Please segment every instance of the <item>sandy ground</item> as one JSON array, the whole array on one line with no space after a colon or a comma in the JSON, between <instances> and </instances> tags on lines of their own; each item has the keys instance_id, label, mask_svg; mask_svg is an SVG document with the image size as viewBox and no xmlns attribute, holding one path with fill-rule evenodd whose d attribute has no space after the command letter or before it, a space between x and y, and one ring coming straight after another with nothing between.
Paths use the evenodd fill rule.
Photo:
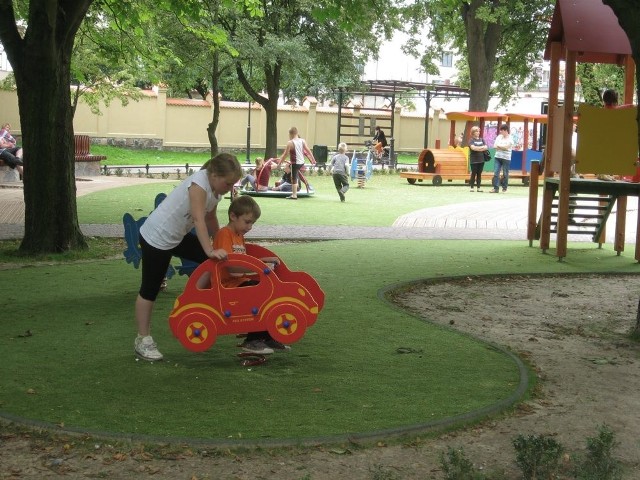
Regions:
<instances>
[{"instance_id":1,"label":"sandy ground","mask_svg":"<svg viewBox=\"0 0 640 480\"><path fill-rule=\"evenodd\" d=\"M517 435L542 434L551 435L566 448L565 462L567 471L584 450L586 437L596 437L598 426L606 424L615 432L619 445L615 451L625 468L625 479L640 478L640 419L638 393L640 385L639 344L629 340L628 333L635 324L640 288L640 276L582 276L568 277L511 277L487 279L470 278L431 284L419 284L395 297L398 302L419 315L508 347L528 361L537 372L540 380L531 399L518 406L515 411L468 428L432 438L368 446L348 445L306 449L262 449L258 451L206 451L187 447L114 445L88 439L43 437L2 427L0 438L0 479L80 478L227 479L387 479L443 479L439 457L448 447L463 448L466 455L477 467L509 479L521 478L516 467L512 442Z\"/></svg>"}]
</instances>

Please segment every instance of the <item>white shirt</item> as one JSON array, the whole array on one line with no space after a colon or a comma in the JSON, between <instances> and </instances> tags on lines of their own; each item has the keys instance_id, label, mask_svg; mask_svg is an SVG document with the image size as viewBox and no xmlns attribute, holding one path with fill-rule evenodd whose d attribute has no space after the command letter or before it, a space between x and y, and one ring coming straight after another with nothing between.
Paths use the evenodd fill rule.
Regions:
<instances>
[{"instance_id":1,"label":"white shirt","mask_svg":"<svg viewBox=\"0 0 640 480\"><path fill-rule=\"evenodd\" d=\"M177 246L194 226L194 221L191 215L191 205L189 197L189 189L193 183L206 190L206 204L205 209L206 213L211 212L223 197L217 197L213 192L210 185L207 170L199 170L181 183L172 191L148 217L140 229L140 233L149 245L162 250L168 250Z\"/></svg>"},{"instance_id":2,"label":"white shirt","mask_svg":"<svg viewBox=\"0 0 640 480\"><path fill-rule=\"evenodd\" d=\"M510 135L504 136L501 134L495 138L494 146L496 149L494 157L506 160L511 160L512 150L513 146L513 142ZM501 150L496 148L499 147L507 148L507 150Z\"/></svg>"},{"instance_id":3,"label":"white shirt","mask_svg":"<svg viewBox=\"0 0 640 480\"><path fill-rule=\"evenodd\" d=\"M294 148L295 162L297 164L305 164L304 150L303 146L304 144L304 140L300 138L295 138L291 140L293 144Z\"/></svg>"}]
</instances>

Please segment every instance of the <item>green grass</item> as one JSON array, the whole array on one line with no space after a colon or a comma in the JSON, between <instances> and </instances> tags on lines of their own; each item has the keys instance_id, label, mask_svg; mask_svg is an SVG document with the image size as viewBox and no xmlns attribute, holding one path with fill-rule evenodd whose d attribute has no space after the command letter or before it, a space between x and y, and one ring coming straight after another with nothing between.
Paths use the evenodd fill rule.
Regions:
<instances>
[{"instance_id":1,"label":"green grass","mask_svg":"<svg viewBox=\"0 0 640 480\"><path fill-rule=\"evenodd\" d=\"M410 185L396 174L373 175L362 190L357 188L354 181L347 197L347 202L341 205L330 175L319 176L314 174L308 177L316 192L313 198L302 199L297 202L288 202L280 198L256 198L262 210L262 215L259 222L263 224L381 226L391 226L397 217L415 210L462 202L484 202L496 199L491 195L471 194L467 186L460 182L443 185L439 187L420 183ZM159 181L155 183L100 191L78 198L78 213L80 223L121 223L123 213L128 212L137 217L147 215L152 208L155 196L160 192L169 193L178 181ZM528 188L516 185L508 191L510 196L528 196ZM219 206L219 218L226 224L228 199Z\"/></svg>"},{"instance_id":2,"label":"green grass","mask_svg":"<svg viewBox=\"0 0 640 480\"><path fill-rule=\"evenodd\" d=\"M207 161L210 157L210 153L204 152L187 152L169 151L145 149L127 149L118 147L103 145L91 145L91 153L95 155L106 155L107 159L101 162L101 165L115 166L122 165L183 165L188 162L191 165L201 165ZM417 163L417 154L404 154L400 153L398 157L398 163ZM230 152L236 155L241 164L246 162L246 151L239 150ZM258 157L264 157L264 152L255 152L250 153L251 163Z\"/></svg>"},{"instance_id":3,"label":"green grass","mask_svg":"<svg viewBox=\"0 0 640 480\"><path fill-rule=\"evenodd\" d=\"M310 272L326 292L326 305L318 321L288 354L274 354L266 365L249 369L239 367L235 337L221 337L212 349L199 355L185 350L167 329L167 318L175 298L183 289L185 278L173 278L168 293L160 295L155 311L153 333L167 361L152 364L135 361L132 352L134 334L133 307L141 273L112 255L122 253L121 241L90 239L90 252L30 259L15 255L16 242L0 243L0 284L8 285L0 301L0 412L75 428L97 431L225 440L316 437L375 431L434 421L491 405L513 394L519 381L517 367L507 355L465 335L421 321L380 300L377 293L388 286L425 277L509 273L635 272L635 264L622 257L606 254L589 244L571 244L572 254L561 263L522 242L445 241L338 241L279 245L272 247L293 268ZM339 202L329 176L311 176L317 192L314 198L291 202L260 197L261 224L357 225L389 225L400 215L417 209L457 202L491 200L490 196L471 196L463 184L441 186L411 185L394 175L375 175L363 189L352 188L345 204ZM162 181L152 184L102 191L78 198L80 223L120 223L124 211L140 217L149 213L157 192L169 192L177 182ZM419 354L397 354L399 346L423 352ZM512 188L510 195L527 196L527 188ZM220 207L220 219L225 222L227 199ZM22 263L34 268L8 267Z\"/></svg>"},{"instance_id":4,"label":"green grass","mask_svg":"<svg viewBox=\"0 0 640 480\"><path fill-rule=\"evenodd\" d=\"M174 298L181 292L184 278L171 280L169 292L160 296L155 312L153 332L167 361L152 364L135 361L131 350L134 336L133 305L141 273L120 260L102 260L91 263L0 270L0 284L9 285L0 301L3 315L0 325L0 410L9 414L90 430L225 440L317 437L378 430L423 423L485 407L511 395L519 380L516 365L503 353L455 331L425 323L382 302L377 296L380 288L423 277L527 272L568 273L591 271L635 272L635 264L615 255L606 255L591 246L577 245L564 263L522 242L473 242L473 255L469 255L469 241L334 241L317 243L278 245L274 249L293 268L311 272L326 292L326 305L317 322L289 353L275 354L266 365L249 369L239 366L233 337L221 337L212 349L199 355L186 350L171 335L166 323ZM422 350L422 354L397 354L398 347Z\"/></svg>"},{"instance_id":5,"label":"green grass","mask_svg":"<svg viewBox=\"0 0 640 480\"><path fill-rule=\"evenodd\" d=\"M22 240L5 240L0 242L0 265L7 264L30 264L47 262L50 263L65 263L79 261L86 261L99 259L112 258L120 256L126 247L124 239L119 238L87 237L88 250L77 250L60 253L34 255L24 255L18 249Z\"/></svg>"}]
</instances>

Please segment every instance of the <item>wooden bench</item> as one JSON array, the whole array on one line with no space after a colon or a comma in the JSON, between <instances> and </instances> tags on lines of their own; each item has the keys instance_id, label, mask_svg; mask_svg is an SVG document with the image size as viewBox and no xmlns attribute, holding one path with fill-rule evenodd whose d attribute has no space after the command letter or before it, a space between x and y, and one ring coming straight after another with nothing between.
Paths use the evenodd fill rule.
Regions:
<instances>
[{"instance_id":1,"label":"wooden bench","mask_svg":"<svg viewBox=\"0 0 640 480\"><path fill-rule=\"evenodd\" d=\"M103 155L94 155L90 153L90 137L87 135L74 135L75 159L75 176L98 176L101 174L100 167L100 161L105 160L107 157Z\"/></svg>"},{"instance_id":2,"label":"wooden bench","mask_svg":"<svg viewBox=\"0 0 640 480\"><path fill-rule=\"evenodd\" d=\"M421 182L425 180L431 179L433 185L441 185L443 180L451 181L456 180L468 180L469 176L468 161L463 151L451 149L424 149L421 153L418 160L418 172L401 172L399 177L407 179L408 183L413 185L417 181Z\"/></svg>"}]
</instances>

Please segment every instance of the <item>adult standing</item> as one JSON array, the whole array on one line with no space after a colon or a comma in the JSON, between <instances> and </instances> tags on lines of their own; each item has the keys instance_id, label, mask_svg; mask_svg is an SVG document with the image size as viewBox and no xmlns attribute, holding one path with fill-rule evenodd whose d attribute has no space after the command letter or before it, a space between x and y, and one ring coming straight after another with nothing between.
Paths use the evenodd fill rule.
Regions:
<instances>
[{"instance_id":1,"label":"adult standing","mask_svg":"<svg viewBox=\"0 0 640 480\"><path fill-rule=\"evenodd\" d=\"M492 193L498 193L501 185L503 192L507 192L510 163L512 154L513 144L508 125L504 124L500 128L499 135L496 137L494 145L495 149L494 160L494 174L492 182ZM500 174L502 170L502 181L500 181Z\"/></svg>"},{"instance_id":2,"label":"adult standing","mask_svg":"<svg viewBox=\"0 0 640 480\"><path fill-rule=\"evenodd\" d=\"M471 128L471 137L469 142L470 156L469 160L470 162L471 173L469 182L470 186L470 191L474 193L474 183L477 188L477 192L482 192L481 187L481 176L484 166L485 160L485 156L484 152L489 150L483 138L480 138L480 129L477 125Z\"/></svg>"},{"instance_id":3,"label":"adult standing","mask_svg":"<svg viewBox=\"0 0 640 480\"><path fill-rule=\"evenodd\" d=\"M151 320L154 305L172 256L178 256L199 263L209 259L225 259L227 255L225 250L213 250L210 237L215 234L219 228L218 220L216 215L217 205L241 177L242 171L239 163L233 155L222 153L207 162L202 169L191 175L175 188L148 217L140 229L139 237L142 256L142 277L140 289L135 304L135 314L138 332L134 345L134 350L137 356L144 360L151 361L162 360L163 356L158 350L156 344L150 334ZM196 235L188 233L195 227Z\"/></svg>"},{"instance_id":4,"label":"adult standing","mask_svg":"<svg viewBox=\"0 0 640 480\"><path fill-rule=\"evenodd\" d=\"M289 157L291 165L292 189L292 194L286 198L288 199L297 200L297 196L299 179L299 171L303 168L305 160L305 156L309 158L312 164L316 163L315 159L311 151L308 147L304 139L300 138L296 127L290 127L289 134L290 139L287 144L285 150L281 156L278 163L280 163Z\"/></svg>"}]
</instances>

